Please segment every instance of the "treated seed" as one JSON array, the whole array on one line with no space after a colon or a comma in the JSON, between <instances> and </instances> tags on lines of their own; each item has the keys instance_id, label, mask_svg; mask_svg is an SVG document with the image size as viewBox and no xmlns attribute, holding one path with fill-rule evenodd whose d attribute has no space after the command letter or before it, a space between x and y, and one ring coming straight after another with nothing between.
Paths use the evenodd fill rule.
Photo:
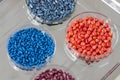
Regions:
<instances>
[{"instance_id":1,"label":"treated seed","mask_svg":"<svg viewBox=\"0 0 120 80\"><path fill-rule=\"evenodd\" d=\"M89 42L93 40L92 39L90 36L88 39Z\"/></svg>"},{"instance_id":2,"label":"treated seed","mask_svg":"<svg viewBox=\"0 0 120 80\"><path fill-rule=\"evenodd\" d=\"M112 39L112 37L107 37L107 40L111 41Z\"/></svg>"},{"instance_id":3,"label":"treated seed","mask_svg":"<svg viewBox=\"0 0 120 80\"><path fill-rule=\"evenodd\" d=\"M88 61L89 61L90 57L89 59L89 56L85 56L85 60Z\"/></svg>"},{"instance_id":4,"label":"treated seed","mask_svg":"<svg viewBox=\"0 0 120 80\"><path fill-rule=\"evenodd\" d=\"M108 41L106 44L107 47L110 47L111 45L110 41L109 43Z\"/></svg>"},{"instance_id":5,"label":"treated seed","mask_svg":"<svg viewBox=\"0 0 120 80\"><path fill-rule=\"evenodd\" d=\"M47 60L47 57L49 57L53 56L54 50L55 45L53 40L52 37L51 37L46 33L45 32L43 33L42 31L35 28L28 28L21 30L15 33L14 34L13 36L9 38L7 46L8 44L8 47L7 47L10 58L15 62L15 65L20 65L16 67L20 67L18 68L25 70L31 70L35 67L40 68L40 66L46 64ZM43 54L44 53L46 54Z\"/></svg>"},{"instance_id":6,"label":"treated seed","mask_svg":"<svg viewBox=\"0 0 120 80\"><path fill-rule=\"evenodd\" d=\"M81 54L81 58L84 59L85 58L85 54Z\"/></svg>"},{"instance_id":7,"label":"treated seed","mask_svg":"<svg viewBox=\"0 0 120 80\"><path fill-rule=\"evenodd\" d=\"M104 22L104 21L105 20L101 19L99 21L102 26Z\"/></svg>"},{"instance_id":8,"label":"treated seed","mask_svg":"<svg viewBox=\"0 0 120 80\"><path fill-rule=\"evenodd\" d=\"M85 38L88 38L89 36L89 34L85 34Z\"/></svg>"},{"instance_id":9,"label":"treated seed","mask_svg":"<svg viewBox=\"0 0 120 80\"><path fill-rule=\"evenodd\" d=\"M107 51L108 53L112 51L111 47L106 49L108 50Z\"/></svg>"},{"instance_id":10,"label":"treated seed","mask_svg":"<svg viewBox=\"0 0 120 80\"><path fill-rule=\"evenodd\" d=\"M102 55L99 56L100 59L103 59L104 57L103 53Z\"/></svg>"},{"instance_id":11,"label":"treated seed","mask_svg":"<svg viewBox=\"0 0 120 80\"><path fill-rule=\"evenodd\" d=\"M97 56L95 56L96 63L97 62L99 61L99 57Z\"/></svg>"},{"instance_id":12,"label":"treated seed","mask_svg":"<svg viewBox=\"0 0 120 80\"><path fill-rule=\"evenodd\" d=\"M95 56L98 54L96 52L92 52L92 55Z\"/></svg>"},{"instance_id":13,"label":"treated seed","mask_svg":"<svg viewBox=\"0 0 120 80\"><path fill-rule=\"evenodd\" d=\"M91 45L95 45L95 41L93 39L90 43Z\"/></svg>"},{"instance_id":14,"label":"treated seed","mask_svg":"<svg viewBox=\"0 0 120 80\"><path fill-rule=\"evenodd\" d=\"M81 54L79 53L75 55L77 58L81 57Z\"/></svg>"},{"instance_id":15,"label":"treated seed","mask_svg":"<svg viewBox=\"0 0 120 80\"><path fill-rule=\"evenodd\" d=\"M73 76L68 73L63 71L64 70L59 70L54 68L54 69L51 70L49 69L46 71L39 74L39 76L37 76L33 79L36 80L75 80L75 78L73 78Z\"/></svg>"},{"instance_id":16,"label":"treated seed","mask_svg":"<svg viewBox=\"0 0 120 80\"><path fill-rule=\"evenodd\" d=\"M72 48L76 50L77 49L76 46L72 46Z\"/></svg>"},{"instance_id":17,"label":"treated seed","mask_svg":"<svg viewBox=\"0 0 120 80\"><path fill-rule=\"evenodd\" d=\"M32 14L35 19L36 20L40 22L48 24L53 24L51 23L56 22L60 23L67 19L71 13L72 15L73 10L74 12L75 5L75 3L76 5L75 0L41 0L43 1L35 0L27 0L27 6L30 12L31 14L32 12Z\"/></svg>"},{"instance_id":18,"label":"treated seed","mask_svg":"<svg viewBox=\"0 0 120 80\"><path fill-rule=\"evenodd\" d=\"M91 48L92 47L87 47L86 49L89 53L89 51Z\"/></svg>"},{"instance_id":19,"label":"treated seed","mask_svg":"<svg viewBox=\"0 0 120 80\"><path fill-rule=\"evenodd\" d=\"M89 51L87 51L87 55L91 56L89 55L93 54Z\"/></svg>"},{"instance_id":20,"label":"treated seed","mask_svg":"<svg viewBox=\"0 0 120 80\"><path fill-rule=\"evenodd\" d=\"M103 50L99 50L99 53L102 54L105 52Z\"/></svg>"},{"instance_id":21,"label":"treated seed","mask_svg":"<svg viewBox=\"0 0 120 80\"><path fill-rule=\"evenodd\" d=\"M94 62L95 58L94 56L91 56L90 59L91 62Z\"/></svg>"},{"instance_id":22,"label":"treated seed","mask_svg":"<svg viewBox=\"0 0 120 80\"><path fill-rule=\"evenodd\" d=\"M95 49L97 48L97 45L93 45L92 48Z\"/></svg>"},{"instance_id":23,"label":"treated seed","mask_svg":"<svg viewBox=\"0 0 120 80\"><path fill-rule=\"evenodd\" d=\"M108 26L106 29L107 32L110 32L111 30Z\"/></svg>"},{"instance_id":24,"label":"treated seed","mask_svg":"<svg viewBox=\"0 0 120 80\"><path fill-rule=\"evenodd\" d=\"M95 39L96 43L98 43L100 41L97 39Z\"/></svg>"},{"instance_id":25,"label":"treated seed","mask_svg":"<svg viewBox=\"0 0 120 80\"><path fill-rule=\"evenodd\" d=\"M109 53L105 53L104 56L104 57L108 57L109 55Z\"/></svg>"},{"instance_id":26,"label":"treated seed","mask_svg":"<svg viewBox=\"0 0 120 80\"><path fill-rule=\"evenodd\" d=\"M81 53L82 53L83 49L82 48L78 48L78 52Z\"/></svg>"},{"instance_id":27,"label":"treated seed","mask_svg":"<svg viewBox=\"0 0 120 80\"><path fill-rule=\"evenodd\" d=\"M73 46L76 46L77 49L75 50L78 50L78 57L82 58L84 60L89 63L90 61L92 62L97 61L98 61L103 58L104 58L103 54L107 52L109 52L107 53L111 52L110 48L111 48L112 37L113 35L109 26L107 22L106 24L103 19L99 19L89 16L91 17L86 17L82 19L81 18L79 22L78 18L76 21L73 21L73 24L76 23L74 24L78 26L73 30L72 31L72 32L76 33L72 36L74 38L74 42L75 42L77 43ZM92 56L94 57L94 61L91 61L92 60L88 61L88 56ZM77 35L76 38L74 35ZM89 58L91 59L91 57Z\"/></svg>"},{"instance_id":28,"label":"treated seed","mask_svg":"<svg viewBox=\"0 0 120 80\"><path fill-rule=\"evenodd\" d=\"M109 33L109 35L111 38L113 34L111 33Z\"/></svg>"},{"instance_id":29,"label":"treated seed","mask_svg":"<svg viewBox=\"0 0 120 80\"><path fill-rule=\"evenodd\" d=\"M86 54L87 50L83 50L82 54Z\"/></svg>"},{"instance_id":30,"label":"treated seed","mask_svg":"<svg viewBox=\"0 0 120 80\"><path fill-rule=\"evenodd\" d=\"M83 42L81 42L81 46L84 46L86 44Z\"/></svg>"}]
</instances>

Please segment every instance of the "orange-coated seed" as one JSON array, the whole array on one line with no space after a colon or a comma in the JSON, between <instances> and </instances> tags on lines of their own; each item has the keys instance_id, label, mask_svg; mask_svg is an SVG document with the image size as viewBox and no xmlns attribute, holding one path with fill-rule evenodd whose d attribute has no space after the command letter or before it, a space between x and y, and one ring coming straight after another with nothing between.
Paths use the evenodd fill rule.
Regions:
<instances>
[{"instance_id":1,"label":"orange-coated seed","mask_svg":"<svg viewBox=\"0 0 120 80\"><path fill-rule=\"evenodd\" d=\"M108 56L112 49L111 46L112 39L113 33L112 35L111 29L108 24L109 23L105 23L103 19L99 19L94 17L88 16L84 18L82 18L84 19L80 18L74 21L73 22L67 29L66 34L66 39L67 41L73 49L78 51L78 54L76 56L79 58L80 57L86 61L87 62L91 62L98 61L106 56Z\"/></svg>"}]
</instances>

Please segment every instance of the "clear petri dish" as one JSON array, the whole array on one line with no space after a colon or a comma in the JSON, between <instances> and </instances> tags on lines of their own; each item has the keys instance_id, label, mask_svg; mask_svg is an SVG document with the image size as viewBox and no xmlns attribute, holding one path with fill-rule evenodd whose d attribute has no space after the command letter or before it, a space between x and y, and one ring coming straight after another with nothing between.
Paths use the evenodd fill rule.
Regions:
<instances>
[{"instance_id":1,"label":"clear petri dish","mask_svg":"<svg viewBox=\"0 0 120 80\"><path fill-rule=\"evenodd\" d=\"M44 19L44 16L47 16L48 14L47 13L49 13L50 14L50 12L46 12L46 9L43 10L39 6L38 9L34 9L38 7L36 7L37 5L45 4L44 1L42 2L42 0L38 1L41 2L40 4L37 4L35 2L37 2L38 3L37 0L34 2L35 4L30 4L30 0L26 0L26 3L25 3L27 8L27 12L28 14L34 20L34 23L39 24L39 23L46 24L51 26L52 25L62 24L64 21L67 20L71 15L74 12L75 6L76 5L76 0L71 0L72 3L69 2L67 4L69 4L69 8L70 6L73 6L69 9L70 11L64 17L61 17L60 19L59 16L63 16L63 14L62 15L59 15L59 16L58 15L55 15L59 17L55 19L50 19L48 20L47 18L49 18L50 15L48 17L46 17L46 19ZM43 12L46 12L46 14L43 15L39 15L37 14L38 12L43 11ZM58 1L56 0L53 2L54 5L58 3ZM59 13L61 12L61 13L64 13L67 12L67 8L66 11L62 12L61 10ZM56 10L57 9L53 10L54 11L54 13L51 13L53 16ZM59 4L59 6L64 4ZM49 11L52 11L52 9L50 9ZM31 6L35 6L31 8ZM46 5L44 5L45 7ZM34 12L34 10L36 11ZM50 1L51 2L51 1ZM70 4L69 3L70 3ZM58 8L58 7L57 7ZM64 8L63 9L64 9ZM36 12L36 13L35 13Z\"/></svg>"},{"instance_id":2,"label":"clear petri dish","mask_svg":"<svg viewBox=\"0 0 120 80\"><path fill-rule=\"evenodd\" d=\"M34 79L39 78L39 75L43 73L48 71L48 70L52 71L50 70L55 69L58 71L62 71L64 74L64 72L69 74L73 79L74 77L74 80L78 80L77 76L74 74L74 72L67 68L66 67L53 64L54 65L49 65L43 68L35 74L31 80L36 80ZM70 80L72 79L67 79ZM66 78L65 80L67 80ZM63 80L64 80L64 79L63 78Z\"/></svg>"},{"instance_id":3,"label":"clear petri dish","mask_svg":"<svg viewBox=\"0 0 120 80\"><path fill-rule=\"evenodd\" d=\"M111 43L112 51L108 54L113 53L111 52L115 49L114 48L118 41L118 35L119 37L118 32L116 25L112 23L111 19L106 16L106 15L96 12L83 12L75 16L68 22L65 33L67 33L67 30L71 24L72 23L76 20L81 19L79 18L92 17L99 19L103 19L104 21L104 23L108 23L108 24L111 29L112 35L113 33L112 39L112 43L111 41L112 45ZM70 45L66 39L65 40L65 47L64 48L66 53L70 59L74 61L79 60L84 60L84 58L80 57L80 59L77 57L79 53L78 51L73 49ZM105 53L102 55L106 54L108 53ZM98 57L101 56L100 54ZM89 61L88 64L90 64Z\"/></svg>"},{"instance_id":4,"label":"clear petri dish","mask_svg":"<svg viewBox=\"0 0 120 80\"><path fill-rule=\"evenodd\" d=\"M6 46L8 54L7 52L7 54L9 62L9 63L12 67L14 69L17 71L25 71L29 72L38 70L45 66L46 64L50 63L55 54L56 46L56 42L54 37L51 33L50 31L49 31L45 28L40 27L36 26L29 24L31 25L28 24L26 25L24 25L19 27L12 32L9 37L8 37ZM54 50L52 54L48 56L47 57L45 60L46 61L38 65L29 66L25 66L25 65L19 63L13 59L9 52L9 49L11 48L8 47L9 41L11 37L15 37L13 36L18 32L23 31L21 30L31 29L29 28L35 29L42 32L42 34L48 35L49 39L50 37L53 42L54 47L53 51ZM40 61L38 58L37 61ZM20 58L22 59L25 57ZM16 54L18 53L17 51ZM26 52L26 49L25 50Z\"/></svg>"}]
</instances>

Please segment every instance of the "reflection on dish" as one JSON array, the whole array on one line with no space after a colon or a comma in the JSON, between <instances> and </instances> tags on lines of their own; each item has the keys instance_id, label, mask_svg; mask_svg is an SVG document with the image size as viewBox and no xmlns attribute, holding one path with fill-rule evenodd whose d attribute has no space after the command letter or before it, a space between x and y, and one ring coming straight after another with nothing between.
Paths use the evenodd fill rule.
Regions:
<instances>
[{"instance_id":1,"label":"reflection on dish","mask_svg":"<svg viewBox=\"0 0 120 80\"><path fill-rule=\"evenodd\" d=\"M107 3L107 5L118 13L120 14L120 3L118 1L114 0L102 0L106 5Z\"/></svg>"}]
</instances>

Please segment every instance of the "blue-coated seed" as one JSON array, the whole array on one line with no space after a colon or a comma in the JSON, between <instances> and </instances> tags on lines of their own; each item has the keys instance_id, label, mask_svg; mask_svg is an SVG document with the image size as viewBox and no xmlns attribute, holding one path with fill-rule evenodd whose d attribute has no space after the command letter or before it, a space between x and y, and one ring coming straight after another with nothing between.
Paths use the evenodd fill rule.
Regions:
<instances>
[{"instance_id":1,"label":"blue-coated seed","mask_svg":"<svg viewBox=\"0 0 120 80\"><path fill-rule=\"evenodd\" d=\"M24 70L31 70L35 67L39 68L43 65L46 64L47 61L46 61L48 57L52 57L54 52L55 45L53 40L52 37L50 37L47 33L43 32L42 31L35 28L26 28L28 29L24 29L19 31L15 33L14 34L14 35L9 38L7 46L8 52L8 53L10 57L17 67L18 67Z\"/></svg>"},{"instance_id":2,"label":"blue-coated seed","mask_svg":"<svg viewBox=\"0 0 120 80\"><path fill-rule=\"evenodd\" d=\"M36 16L42 19L39 21L45 22L47 25L47 23L51 23L52 25L52 22L60 22L66 19L73 11L75 7L75 0L26 0L27 3L26 3L28 7L28 8L33 15L34 13L34 16Z\"/></svg>"}]
</instances>

